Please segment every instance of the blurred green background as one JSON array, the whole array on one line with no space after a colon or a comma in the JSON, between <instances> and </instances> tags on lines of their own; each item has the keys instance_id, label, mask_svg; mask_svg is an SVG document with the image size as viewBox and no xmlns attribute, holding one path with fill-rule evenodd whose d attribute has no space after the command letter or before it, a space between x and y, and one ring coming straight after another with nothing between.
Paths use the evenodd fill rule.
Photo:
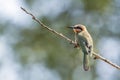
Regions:
<instances>
[{"instance_id":1,"label":"blurred green background","mask_svg":"<svg viewBox=\"0 0 120 80\"><path fill-rule=\"evenodd\" d=\"M0 0L0 6L1 4L0 11L0 80L120 80L120 71L106 63L99 60L91 60L91 67L90 71L84 71L82 67L82 53L79 53L78 49L73 48L74 46L64 39L54 34L43 28L37 23L28 15L20 9L21 6L26 9L33 14L46 25L55 30L65 35L70 39L74 40L74 33L70 30L66 28L79 23L85 25L93 38L94 44L94 51L100 54L106 58L119 65L120 65L120 8L120 0Z\"/></svg>"}]
</instances>

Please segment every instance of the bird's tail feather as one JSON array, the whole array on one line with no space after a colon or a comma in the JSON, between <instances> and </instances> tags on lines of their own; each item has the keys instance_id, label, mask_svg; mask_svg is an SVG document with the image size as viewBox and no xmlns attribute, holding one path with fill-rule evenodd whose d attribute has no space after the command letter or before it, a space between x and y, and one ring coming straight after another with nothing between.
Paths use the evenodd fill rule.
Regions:
<instances>
[{"instance_id":1,"label":"bird's tail feather","mask_svg":"<svg viewBox=\"0 0 120 80\"><path fill-rule=\"evenodd\" d=\"M89 69L89 55L84 53L83 62L83 67L85 71L88 71Z\"/></svg>"}]
</instances>

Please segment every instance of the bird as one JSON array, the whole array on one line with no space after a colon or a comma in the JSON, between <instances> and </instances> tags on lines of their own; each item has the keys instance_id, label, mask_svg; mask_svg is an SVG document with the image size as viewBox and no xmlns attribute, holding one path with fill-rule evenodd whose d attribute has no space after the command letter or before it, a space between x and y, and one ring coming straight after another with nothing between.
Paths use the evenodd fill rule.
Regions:
<instances>
[{"instance_id":1,"label":"bird","mask_svg":"<svg viewBox=\"0 0 120 80\"><path fill-rule=\"evenodd\" d=\"M73 30L75 34L75 42L78 44L74 46L76 47L80 47L83 53L83 67L85 71L88 71L90 69L89 62L89 57L92 56L93 50L93 40L90 34L85 26L81 24L76 24L78 25L75 25L68 28L74 29Z\"/></svg>"}]
</instances>

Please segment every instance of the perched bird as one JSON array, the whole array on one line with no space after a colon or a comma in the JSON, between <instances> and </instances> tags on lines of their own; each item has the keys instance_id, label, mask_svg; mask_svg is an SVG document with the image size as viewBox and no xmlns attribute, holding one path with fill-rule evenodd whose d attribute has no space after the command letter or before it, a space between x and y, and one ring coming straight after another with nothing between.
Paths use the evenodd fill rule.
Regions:
<instances>
[{"instance_id":1,"label":"perched bird","mask_svg":"<svg viewBox=\"0 0 120 80\"><path fill-rule=\"evenodd\" d=\"M82 51L84 55L83 56L83 67L85 71L88 71L89 69L89 57L92 56L93 48L93 41L91 36L84 25L78 24L76 25L75 25L71 27L68 28L74 29L73 30L75 34L75 42L79 45L74 46L77 47L81 47Z\"/></svg>"}]
</instances>

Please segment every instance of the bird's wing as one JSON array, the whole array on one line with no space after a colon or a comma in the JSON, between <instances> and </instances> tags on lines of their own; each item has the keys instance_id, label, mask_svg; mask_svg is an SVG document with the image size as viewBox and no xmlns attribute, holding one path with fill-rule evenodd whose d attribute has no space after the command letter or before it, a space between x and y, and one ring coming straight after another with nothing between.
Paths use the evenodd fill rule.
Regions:
<instances>
[{"instance_id":1,"label":"bird's wing","mask_svg":"<svg viewBox=\"0 0 120 80\"><path fill-rule=\"evenodd\" d=\"M78 44L79 44L83 52L83 53L88 54L88 48L86 44L87 43L87 39L82 36L77 36L78 40Z\"/></svg>"}]
</instances>

